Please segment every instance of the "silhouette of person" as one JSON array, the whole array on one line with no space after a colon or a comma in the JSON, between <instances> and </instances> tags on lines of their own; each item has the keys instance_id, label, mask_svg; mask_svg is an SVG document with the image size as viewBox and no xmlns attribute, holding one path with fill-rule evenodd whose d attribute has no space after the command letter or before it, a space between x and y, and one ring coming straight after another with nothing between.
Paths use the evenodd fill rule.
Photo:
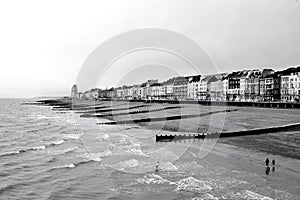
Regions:
<instances>
[{"instance_id":1,"label":"silhouette of person","mask_svg":"<svg viewBox=\"0 0 300 200\"><path fill-rule=\"evenodd\" d=\"M268 166L266 166L266 175L269 175L270 171L270 167Z\"/></svg>"},{"instance_id":2,"label":"silhouette of person","mask_svg":"<svg viewBox=\"0 0 300 200\"><path fill-rule=\"evenodd\" d=\"M275 169L275 159L273 159L272 162L272 170L274 173Z\"/></svg>"},{"instance_id":3,"label":"silhouette of person","mask_svg":"<svg viewBox=\"0 0 300 200\"><path fill-rule=\"evenodd\" d=\"M159 162L159 160L156 164L156 172L158 172Z\"/></svg>"},{"instance_id":4,"label":"silhouette of person","mask_svg":"<svg viewBox=\"0 0 300 200\"><path fill-rule=\"evenodd\" d=\"M265 161L266 166L269 166L269 160L268 157Z\"/></svg>"}]
</instances>

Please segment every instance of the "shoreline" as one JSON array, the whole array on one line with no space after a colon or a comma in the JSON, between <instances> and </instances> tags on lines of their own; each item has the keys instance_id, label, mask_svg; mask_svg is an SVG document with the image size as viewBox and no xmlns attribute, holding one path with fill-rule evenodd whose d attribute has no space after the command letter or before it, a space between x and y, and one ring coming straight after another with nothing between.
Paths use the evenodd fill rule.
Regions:
<instances>
[{"instance_id":1,"label":"shoreline","mask_svg":"<svg viewBox=\"0 0 300 200\"><path fill-rule=\"evenodd\" d=\"M46 104L53 105L62 106L63 104L67 104L75 106L78 104L80 105L84 105L84 102L88 103L107 102L123 102L136 103L141 102L139 103L173 104L196 104L208 106L224 106L247 107L270 108L275 109L273 108L284 109L300 109L300 103L292 102L257 102L235 101L220 101L198 100L146 100L140 99L142 100L134 99L103 99L93 100L77 99L73 100L70 98L62 98L58 99L47 99L34 101L39 104L41 104L48 105ZM24 104L34 104L34 102L24 102ZM86 105L90 105L92 104L88 104Z\"/></svg>"}]
</instances>

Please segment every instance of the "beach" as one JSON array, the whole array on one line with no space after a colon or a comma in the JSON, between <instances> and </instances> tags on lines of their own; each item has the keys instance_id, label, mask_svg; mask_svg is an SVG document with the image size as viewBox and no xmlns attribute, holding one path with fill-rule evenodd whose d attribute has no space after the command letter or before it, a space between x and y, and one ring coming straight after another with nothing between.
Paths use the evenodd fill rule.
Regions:
<instances>
[{"instance_id":1,"label":"beach","mask_svg":"<svg viewBox=\"0 0 300 200\"><path fill-rule=\"evenodd\" d=\"M119 124L111 125L106 124L96 125L99 123L140 118L142 116L155 117L179 114L205 113L209 111L223 110L223 107L211 107L187 105L179 105L181 109L177 108L146 113L125 115L130 111L139 110L148 108L159 109L175 105L143 104L130 104L122 102L95 102L100 106L108 106L104 109L118 109L96 113L124 113L114 116L96 117L80 117L81 113L77 110L66 110L54 109L50 106L32 105L22 105L23 100L1 100L1 139L0 143L1 155L1 169L0 198L7 199L11 198L34 199L78 199L82 198L95 199L250 199L299 199L300 164L299 157L299 131L294 131L237 137L197 140L186 140L175 142L155 142L155 134L182 134L205 130L218 130L222 129L228 131L298 122L299 110L234 107L225 108L238 110L233 112L215 114L201 118L196 118L183 119L180 125L175 120L155 122ZM268 175L265 174L265 159L267 158L276 160L276 169ZM159 160L159 171L155 173L155 165ZM141 106L132 109L127 107Z\"/></svg>"}]
</instances>

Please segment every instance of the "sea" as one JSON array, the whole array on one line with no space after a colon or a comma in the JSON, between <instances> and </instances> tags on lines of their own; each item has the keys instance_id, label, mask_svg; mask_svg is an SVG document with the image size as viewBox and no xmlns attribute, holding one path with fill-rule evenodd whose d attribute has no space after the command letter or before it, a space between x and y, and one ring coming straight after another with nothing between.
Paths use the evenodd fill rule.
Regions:
<instances>
[{"instance_id":1,"label":"sea","mask_svg":"<svg viewBox=\"0 0 300 200\"><path fill-rule=\"evenodd\" d=\"M53 111L51 107L35 105L25 105L21 103L31 100L25 99L0 99L0 199L108 199L188 199L193 200L208 199L213 200L224 199L240 200L245 199L259 199L263 200L278 199L300 199L299 159L287 158L247 149L231 144L227 144L217 141L188 141L169 143L156 143L153 130L135 125L97 125L97 123L107 121L107 119L81 118L78 114L71 111ZM264 160L266 156L277 159L276 168L267 175L265 171ZM171 134L167 132L163 134Z\"/></svg>"}]
</instances>

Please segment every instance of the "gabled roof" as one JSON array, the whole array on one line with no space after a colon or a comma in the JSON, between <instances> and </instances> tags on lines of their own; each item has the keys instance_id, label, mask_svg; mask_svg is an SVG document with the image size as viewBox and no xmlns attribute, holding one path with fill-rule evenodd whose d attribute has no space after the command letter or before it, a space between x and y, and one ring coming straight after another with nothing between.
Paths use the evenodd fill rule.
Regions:
<instances>
[{"instance_id":1,"label":"gabled roof","mask_svg":"<svg viewBox=\"0 0 300 200\"><path fill-rule=\"evenodd\" d=\"M182 82L186 82L189 80L185 77L179 76L181 77L176 77L174 81L174 84L178 84Z\"/></svg>"},{"instance_id":2,"label":"gabled roof","mask_svg":"<svg viewBox=\"0 0 300 200\"><path fill-rule=\"evenodd\" d=\"M189 83L195 82L199 82L201 79L201 75L193 75L195 76L190 76L186 77L189 81Z\"/></svg>"},{"instance_id":3,"label":"gabled roof","mask_svg":"<svg viewBox=\"0 0 300 200\"><path fill-rule=\"evenodd\" d=\"M170 85L174 84L175 78L173 78L175 77L171 78L166 81L162 82L162 85Z\"/></svg>"},{"instance_id":4,"label":"gabled roof","mask_svg":"<svg viewBox=\"0 0 300 200\"><path fill-rule=\"evenodd\" d=\"M163 84L159 83L155 83L151 84L151 86L161 86Z\"/></svg>"},{"instance_id":5,"label":"gabled roof","mask_svg":"<svg viewBox=\"0 0 300 200\"><path fill-rule=\"evenodd\" d=\"M293 73L300 72L300 66L296 67L291 67L285 70L280 71L276 72L276 74L281 75L291 75Z\"/></svg>"},{"instance_id":6,"label":"gabled roof","mask_svg":"<svg viewBox=\"0 0 300 200\"><path fill-rule=\"evenodd\" d=\"M233 72L224 77L224 79L235 79L246 78L249 74L251 71L252 70L241 70L243 71L239 71Z\"/></svg>"}]
</instances>

